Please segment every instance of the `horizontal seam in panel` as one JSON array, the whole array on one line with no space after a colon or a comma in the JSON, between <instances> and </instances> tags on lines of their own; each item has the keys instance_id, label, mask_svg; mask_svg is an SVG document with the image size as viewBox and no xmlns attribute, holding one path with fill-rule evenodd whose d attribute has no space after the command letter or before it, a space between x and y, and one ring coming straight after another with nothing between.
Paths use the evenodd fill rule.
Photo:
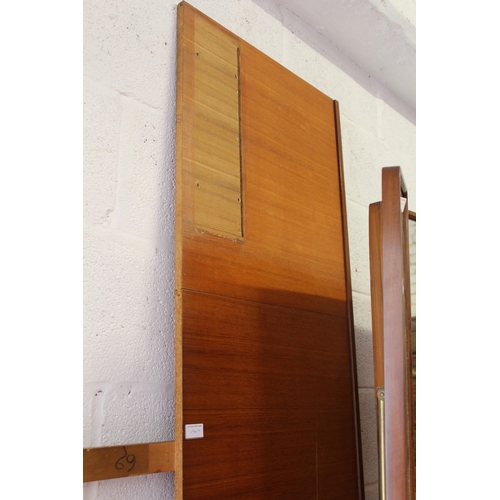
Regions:
<instances>
[{"instance_id":1,"label":"horizontal seam in panel","mask_svg":"<svg viewBox=\"0 0 500 500\"><path fill-rule=\"evenodd\" d=\"M217 297L225 298L242 302L248 302L256 304L265 305L285 309L297 311L306 312L323 316L327 316L347 320L348 316L344 316L322 312L314 311L307 309L297 308L276 304L274 303L262 302L255 300L247 299L226 295L216 294L208 292L186 288L182 288L182 292L188 292L195 293ZM347 297L346 300L347 303Z\"/></svg>"}]
</instances>

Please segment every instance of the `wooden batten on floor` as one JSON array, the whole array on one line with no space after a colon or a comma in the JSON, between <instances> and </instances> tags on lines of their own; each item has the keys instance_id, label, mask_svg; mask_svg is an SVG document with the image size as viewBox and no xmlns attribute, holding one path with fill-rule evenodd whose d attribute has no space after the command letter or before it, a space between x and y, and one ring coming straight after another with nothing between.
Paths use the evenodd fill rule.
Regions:
<instances>
[{"instance_id":1,"label":"wooden batten on floor","mask_svg":"<svg viewBox=\"0 0 500 500\"><path fill-rule=\"evenodd\" d=\"M175 464L174 442L157 442L149 443L119 446L89 448L83 449L83 482L97 481L156 473L173 471Z\"/></svg>"}]
</instances>

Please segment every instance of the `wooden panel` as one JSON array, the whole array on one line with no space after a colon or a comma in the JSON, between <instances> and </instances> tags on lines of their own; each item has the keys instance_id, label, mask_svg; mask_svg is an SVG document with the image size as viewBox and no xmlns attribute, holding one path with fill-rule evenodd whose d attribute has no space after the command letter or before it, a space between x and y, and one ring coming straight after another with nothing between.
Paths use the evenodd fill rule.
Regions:
<instances>
[{"instance_id":1,"label":"wooden panel","mask_svg":"<svg viewBox=\"0 0 500 500\"><path fill-rule=\"evenodd\" d=\"M405 297L405 289L409 290L409 281L405 275L404 225L408 221L407 202L402 214L401 205L401 198L406 192L399 167L383 168L382 177L381 227L382 247L382 275L383 299L385 409L386 437L385 441L386 457L386 484L388 500L394 500L402 498L412 498L411 478L410 433L408 414L409 390L408 383L411 378L407 361L407 334L412 330L408 328L407 301Z\"/></svg>"},{"instance_id":2,"label":"wooden panel","mask_svg":"<svg viewBox=\"0 0 500 500\"><path fill-rule=\"evenodd\" d=\"M332 410L337 407L347 406L353 419L352 392L350 385L349 360L345 355L349 344L346 320L342 318L198 293L184 292L183 342L184 362L183 376L184 382L184 409L265 409L275 408Z\"/></svg>"},{"instance_id":3,"label":"wooden panel","mask_svg":"<svg viewBox=\"0 0 500 500\"><path fill-rule=\"evenodd\" d=\"M108 447L88 448L83 450L83 481L88 482L162 472L174 471L174 442L158 442L152 443Z\"/></svg>"},{"instance_id":4,"label":"wooden panel","mask_svg":"<svg viewBox=\"0 0 500 500\"><path fill-rule=\"evenodd\" d=\"M219 489L230 491L238 498L295 498L350 499L357 498L357 485L353 479L356 475L356 456L352 441L353 421L343 408L328 412L317 412L305 410L271 410L185 411L186 421L205 423L205 439L186 441L184 449L185 461L191 464L184 475L185 495L189 498L219 498ZM263 482L266 486L265 494L258 496L253 488ZM278 477L287 478L287 471L290 483L276 481ZM318 484L318 493L309 483ZM217 461L213 456L213 449L217 449ZM296 496L286 496L294 491Z\"/></svg>"},{"instance_id":5,"label":"wooden panel","mask_svg":"<svg viewBox=\"0 0 500 500\"><path fill-rule=\"evenodd\" d=\"M369 234L371 290L373 354L374 358L374 380L375 388L380 387L384 387L384 346L383 323L382 268L381 270L382 258L380 216L380 210L381 202L374 203L369 206Z\"/></svg>"},{"instance_id":6,"label":"wooden panel","mask_svg":"<svg viewBox=\"0 0 500 500\"><path fill-rule=\"evenodd\" d=\"M176 499L363 498L355 355L341 156L338 104L185 3L179 4L177 108L176 339L176 453ZM220 200L232 204L240 178L241 233L206 230L197 211L202 204L222 213L232 213ZM204 423L204 439L183 440L183 425ZM200 202L199 180L210 183L205 192L218 195ZM238 78L230 81L235 47L238 55ZM239 108L232 99L235 81L239 91ZM239 138L239 149L231 148L235 132ZM207 54L200 55L202 46L207 46ZM236 172L237 152L241 161Z\"/></svg>"},{"instance_id":7,"label":"wooden panel","mask_svg":"<svg viewBox=\"0 0 500 500\"><path fill-rule=\"evenodd\" d=\"M382 169L382 202L370 205L370 258L375 380L375 386L384 388L385 397L383 415L385 422L385 432L379 436L380 452L384 454L385 474L381 479L381 485L385 484L384 497L390 500L405 498L410 499L416 496L415 464L415 405L412 389L411 311L409 268L408 229L408 218L416 219L416 214L408 212L407 194L400 167L389 167Z\"/></svg>"},{"instance_id":8,"label":"wooden panel","mask_svg":"<svg viewBox=\"0 0 500 500\"><path fill-rule=\"evenodd\" d=\"M201 16L196 16L194 22L194 37L190 38L191 48L194 52L194 85L189 96L194 114L193 147L186 155L186 179L194 186L194 226L199 229L230 238L242 238L242 206L241 183L239 85L239 68L238 43L231 37L223 33Z\"/></svg>"},{"instance_id":9,"label":"wooden panel","mask_svg":"<svg viewBox=\"0 0 500 500\"><path fill-rule=\"evenodd\" d=\"M253 477L273 471L295 470L304 467L316 467L316 425L314 412L303 410L239 410L187 410L185 414L186 422L194 422L205 423L205 437L197 442L185 440L185 458L191 465L185 474L185 485L195 485L200 482L222 481L241 476ZM217 445L217 461L210 452Z\"/></svg>"},{"instance_id":10,"label":"wooden panel","mask_svg":"<svg viewBox=\"0 0 500 500\"><path fill-rule=\"evenodd\" d=\"M186 498L211 498L207 492L231 487L232 494L239 490L237 498L255 498L254 484L266 478L267 490L263 498L281 498L289 492L290 484L285 482L274 484L272 472L283 476L288 469L296 493L301 492L300 498L316 498L309 481L316 483L315 467L321 467L323 491L328 491L327 485L340 479L346 486L338 489L339 497L332 492L322 498L352 498L356 491L357 470L354 433L354 412L347 359L345 355L349 340L346 319L332 316L192 292L184 292L183 346L184 358L184 423L204 423L206 435L202 441L185 441L184 460L191 465L185 469L184 483ZM310 471L310 476L302 477L304 468ZM206 496L197 496L190 493L202 491ZM213 449L217 449L217 460L213 460Z\"/></svg>"},{"instance_id":11,"label":"wooden panel","mask_svg":"<svg viewBox=\"0 0 500 500\"><path fill-rule=\"evenodd\" d=\"M332 314L346 316L346 283L340 185L338 167L337 134L332 100L246 43L231 35L240 52L240 70L241 104L243 233L246 241L237 247L229 240L196 232L195 199L191 150L200 148L209 152L218 151L224 171L231 170L236 157L226 154L227 141L212 140L204 136L200 146L195 142L196 112L190 108L193 89L183 83L185 96L182 109L183 191L182 231L183 245L183 287L189 289ZM184 81L195 79L194 70L196 63L195 48L190 41L197 36L185 30L196 30L196 21L184 21ZM194 10L194 20L202 16Z\"/></svg>"},{"instance_id":12,"label":"wooden panel","mask_svg":"<svg viewBox=\"0 0 500 500\"><path fill-rule=\"evenodd\" d=\"M279 471L272 470L256 475L239 476L217 480L206 483L200 483L187 486L185 490L186 498L197 500L222 499L226 500L271 499L286 499L317 500L316 490L317 476L316 466L311 467L302 467L292 470Z\"/></svg>"},{"instance_id":13,"label":"wooden panel","mask_svg":"<svg viewBox=\"0 0 500 500\"><path fill-rule=\"evenodd\" d=\"M363 483L358 483L353 479L358 477L356 447L353 442L353 436L356 436L355 425L355 418L345 405L338 404L333 411L322 411L317 413L318 487L318 500L348 500L358 498L359 489L364 487Z\"/></svg>"}]
</instances>

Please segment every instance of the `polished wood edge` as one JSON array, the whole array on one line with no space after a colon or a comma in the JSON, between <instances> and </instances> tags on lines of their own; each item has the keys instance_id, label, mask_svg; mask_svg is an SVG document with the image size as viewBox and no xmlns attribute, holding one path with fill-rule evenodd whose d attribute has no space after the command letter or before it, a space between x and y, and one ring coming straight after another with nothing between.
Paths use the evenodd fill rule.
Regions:
<instances>
[{"instance_id":1,"label":"polished wood edge","mask_svg":"<svg viewBox=\"0 0 500 500\"><path fill-rule=\"evenodd\" d=\"M406 322L406 299L404 291L407 286L404 280L404 224L408 219L408 202L401 211L401 197L408 197L400 167L387 167L382 169L382 192L381 215L383 310L384 344L385 423L388 430L386 434L386 485L389 498L410 498L409 464L408 455L408 422L407 418L408 404L406 354L405 348Z\"/></svg>"},{"instance_id":2,"label":"polished wood edge","mask_svg":"<svg viewBox=\"0 0 500 500\"><path fill-rule=\"evenodd\" d=\"M382 199L383 201L384 177L386 181L386 186L393 185L398 186L399 191L403 197L407 197L407 190L406 185L402 171L401 166L382 167Z\"/></svg>"},{"instance_id":3,"label":"polished wood edge","mask_svg":"<svg viewBox=\"0 0 500 500\"><path fill-rule=\"evenodd\" d=\"M353 317L352 290L350 267L350 257L348 236L347 211L345 189L341 131L340 120L340 109L338 101L333 100L333 107L336 137L336 144L339 178L339 186L342 220L344 252L344 263L346 287L346 301L349 336L349 343L351 363L351 378L353 397L353 406L355 418L355 440L356 458L358 486L358 496L360 500L364 500L365 496L364 489L363 459L362 455L361 438L361 430L359 400L357 374L357 365L355 343L355 335Z\"/></svg>"},{"instance_id":4,"label":"polished wood edge","mask_svg":"<svg viewBox=\"0 0 500 500\"><path fill-rule=\"evenodd\" d=\"M175 246L175 428L175 462L176 466L174 484L175 498L179 500L183 499L183 394L182 311L182 236L183 232L182 221L183 208L182 203L183 178L182 174L183 168L183 122L182 118L183 102L183 95L184 37L184 13L187 5L183 2L178 5L177 14L177 58L176 103L176 197Z\"/></svg>"},{"instance_id":5,"label":"polished wood edge","mask_svg":"<svg viewBox=\"0 0 500 500\"><path fill-rule=\"evenodd\" d=\"M243 106L242 91L241 59L241 49L239 44L237 49L238 61L238 109L239 131L239 148L240 170L240 181L241 211L241 241L245 241L245 195L246 195L244 187L244 163L243 135L242 106Z\"/></svg>"},{"instance_id":6,"label":"polished wood edge","mask_svg":"<svg viewBox=\"0 0 500 500\"><path fill-rule=\"evenodd\" d=\"M88 482L165 472L174 471L175 461L175 444L172 440L168 442L161 442L104 447L88 448L83 448L83 482Z\"/></svg>"},{"instance_id":7,"label":"polished wood edge","mask_svg":"<svg viewBox=\"0 0 500 500\"><path fill-rule=\"evenodd\" d=\"M384 346L383 323L383 305L382 282L381 255L382 251L381 246L381 225L380 218L381 202L369 204L369 243L370 265L370 280L372 324L373 353L374 363L374 384L375 388L384 386Z\"/></svg>"},{"instance_id":8,"label":"polished wood edge","mask_svg":"<svg viewBox=\"0 0 500 500\"><path fill-rule=\"evenodd\" d=\"M412 454L411 458L412 476L411 481L414 495L416 498L416 430L413 425L411 429L412 437L412 448L411 446ZM408 316L410 327L409 325L409 330L411 333L411 284L408 284L408 310L410 313ZM416 419L416 406L413 398L410 398L410 403L412 415L412 419ZM408 210L408 216L409 220L416 222L416 212ZM413 355L411 351L411 340L408 347L410 351L409 355L409 359L412 359ZM409 250L408 253L408 276L410 276L409 265ZM407 243L409 246L409 241Z\"/></svg>"}]
</instances>

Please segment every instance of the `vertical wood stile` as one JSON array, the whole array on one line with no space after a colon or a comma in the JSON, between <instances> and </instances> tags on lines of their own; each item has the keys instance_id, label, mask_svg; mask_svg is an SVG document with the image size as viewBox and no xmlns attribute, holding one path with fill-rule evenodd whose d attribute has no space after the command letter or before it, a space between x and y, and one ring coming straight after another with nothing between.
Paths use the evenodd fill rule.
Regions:
<instances>
[{"instance_id":1,"label":"vertical wood stile","mask_svg":"<svg viewBox=\"0 0 500 500\"><path fill-rule=\"evenodd\" d=\"M344 230L343 232L344 248L344 262L346 282L347 297L346 304L349 333L351 364L351 375L353 396L353 404L355 419L356 432L354 433L355 441L355 447L360 458L362 456L361 441L361 429L357 375L357 367L355 343L354 319L352 299L351 273L349 244L347 230L348 225L347 218L347 208L345 192L344 171L343 163L342 142L340 119L340 106L338 101L334 100L333 102L336 138L337 159L340 191L340 201L342 218ZM364 476L361 460L357 464L358 471L357 478L359 495L364 489Z\"/></svg>"},{"instance_id":2,"label":"vertical wood stile","mask_svg":"<svg viewBox=\"0 0 500 500\"><path fill-rule=\"evenodd\" d=\"M411 368L408 363L408 337L409 333L408 310L409 275L407 268L405 233L408 217L408 208L406 188L399 167L389 167L382 170L382 192L381 215L383 308L384 350L385 426L387 430L385 443L386 457L386 486L387 500L412 499L411 433L409 427L410 401L409 382L411 378ZM406 199L402 210L402 198Z\"/></svg>"},{"instance_id":3,"label":"vertical wood stile","mask_svg":"<svg viewBox=\"0 0 500 500\"><path fill-rule=\"evenodd\" d=\"M183 386L182 361L183 357L182 348L182 239L183 228L182 224L184 207L182 194L183 178L182 162L184 135L183 131L184 89L184 75L189 72L189 68L185 68L184 23L184 6L180 4L177 11L177 69L176 92L176 211L175 234L175 469L174 488L176 500L183 500Z\"/></svg>"}]
</instances>

